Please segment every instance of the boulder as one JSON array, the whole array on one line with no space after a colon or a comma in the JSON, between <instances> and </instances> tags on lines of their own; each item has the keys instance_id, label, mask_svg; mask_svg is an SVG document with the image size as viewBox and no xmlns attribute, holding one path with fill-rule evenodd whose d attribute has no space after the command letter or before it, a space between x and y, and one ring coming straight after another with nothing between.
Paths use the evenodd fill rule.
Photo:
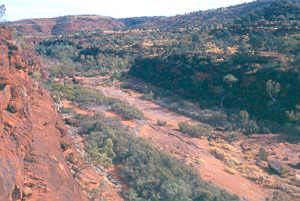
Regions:
<instances>
[{"instance_id":1,"label":"boulder","mask_svg":"<svg viewBox=\"0 0 300 201\"><path fill-rule=\"evenodd\" d=\"M281 176L286 176L289 172L289 171L288 167L284 165L285 164L280 161L281 160L271 159L273 160L268 160L268 165L271 170L272 170L277 174Z\"/></svg>"}]
</instances>

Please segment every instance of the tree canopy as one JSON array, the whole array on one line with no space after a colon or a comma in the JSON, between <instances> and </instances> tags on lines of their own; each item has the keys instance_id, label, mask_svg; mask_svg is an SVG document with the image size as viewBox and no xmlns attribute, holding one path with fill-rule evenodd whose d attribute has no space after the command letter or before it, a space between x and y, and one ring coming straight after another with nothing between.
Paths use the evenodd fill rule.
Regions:
<instances>
[{"instance_id":1,"label":"tree canopy","mask_svg":"<svg viewBox=\"0 0 300 201\"><path fill-rule=\"evenodd\" d=\"M6 10L6 8L4 4L3 3L0 7L0 20L4 17Z\"/></svg>"}]
</instances>

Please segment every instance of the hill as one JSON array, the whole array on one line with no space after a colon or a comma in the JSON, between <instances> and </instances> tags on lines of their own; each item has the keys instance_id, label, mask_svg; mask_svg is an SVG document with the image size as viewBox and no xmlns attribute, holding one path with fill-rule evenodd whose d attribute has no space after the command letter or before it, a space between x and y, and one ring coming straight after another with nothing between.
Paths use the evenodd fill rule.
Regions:
<instances>
[{"instance_id":1,"label":"hill","mask_svg":"<svg viewBox=\"0 0 300 201\"><path fill-rule=\"evenodd\" d=\"M298 88L293 86L298 86L299 64L299 49L297 44L299 44L300 12L299 4L282 1L275 1L270 4L255 9L231 23L221 25L206 29L206 32L198 33L196 38L202 43L202 48L183 49L174 51L163 56L137 59L129 73L135 76L139 77L192 99L197 100L206 100L212 105L219 104L223 107L245 110L258 119L271 119L281 123L289 121L290 111L294 111L299 103Z\"/></svg>"},{"instance_id":2,"label":"hill","mask_svg":"<svg viewBox=\"0 0 300 201\"><path fill-rule=\"evenodd\" d=\"M10 23L10 26L16 30L26 35L57 35L70 33L83 31L106 30L110 30L119 29L124 26L122 23L115 19L108 17L92 15L83 15L79 16L66 16L54 18L34 19L27 20L23 20L15 22Z\"/></svg>"},{"instance_id":3,"label":"hill","mask_svg":"<svg viewBox=\"0 0 300 201\"><path fill-rule=\"evenodd\" d=\"M56 18L51 28L44 29L47 34L42 37L40 31L23 38L22 32L16 33L18 45L24 45L28 41L41 57L44 70L48 72L42 83L50 90L55 100L62 102L74 110L63 110L67 122L75 131L77 137L85 146L87 160L118 176L117 182L122 184L122 196L126 200L238 200L236 196L230 195L202 181L198 174L204 175L208 181L216 181L220 187L230 190L231 184L218 177L206 169L215 167L218 174L228 178L239 178L234 190L243 200L244 192L238 187L248 183L261 191L261 195L271 200L299 200L299 167L300 161L297 155L299 149L300 117L300 69L300 7L299 1L264 0L218 9L197 12L170 17L148 17L112 19L116 26L107 25L104 21L93 28L87 16L77 16ZM247 199L262 200L260 196L247 194ZM200 156L206 160L202 162L198 160ZM190 122L180 122L183 118Z\"/></svg>"},{"instance_id":4,"label":"hill","mask_svg":"<svg viewBox=\"0 0 300 201\"><path fill-rule=\"evenodd\" d=\"M39 54L58 60L60 65L51 69L61 75L71 74L78 71L88 76L112 72L118 74L122 71L130 70L129 74L154 83L189 99L204 101L206 106L220 106L229 109L229 114L245 110L257 121L272 120L276 124L284 125L288 122L294 124L295 120L290 120L292 114L298 114L296 107L299 103L299 99L297 87L299 70L299 48L300 8L298 2L276 1L256 1L254 2L217 10L196 13L180 16L165 18L158 17L122 19L126 26L139 26L144 28L113 31L93 31L47 38L35 46ZM170 20L162 30L159 25L155 25L156 28L149 29L147 24L159 19ZM259 132L279 127L272 125L252 130L251 132ZM193 17L205 18L202 25L197 25ZM209 18L209 13L213 13L214 18ZM213 19L225 20L221 23ZM181 21L187 27L181 27ZM195 24L188 24L186 19ZM206 20L209 25L204 25ZM209 19L216 23L210 23ZM184 20L174 20L176 18ZM235 111L231 111L234 107Z\"/></svg>"},{"instance_id":5,"label":"hill","mask_svg":"<svg viewBox=\"0 0 300 201\"><path fill-rule=\"evenodd\" d=\"M255 10L264 8L270 6L273 2L278 2L281 0L259 0L248 3L245 3L229 7L225 7L221 8L202 11L197 11L189 13L182 15L178 15L170 17L150 17L132 18L120 19L126 26L127 29L156 29L167 30L171 31L172 29L181 28L204 27L212 27L217 26L221 24L230 24L237 20L254 12ZM300 0L292 0L291 3L300 3Z\"/></svg>"}]
</instances>

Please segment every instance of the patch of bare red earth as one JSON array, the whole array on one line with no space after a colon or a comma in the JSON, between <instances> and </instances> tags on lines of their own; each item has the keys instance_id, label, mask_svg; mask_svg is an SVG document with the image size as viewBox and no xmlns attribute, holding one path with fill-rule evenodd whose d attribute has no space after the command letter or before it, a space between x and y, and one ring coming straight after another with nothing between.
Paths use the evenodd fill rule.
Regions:
<instances>
[{"instance_id":1,"label":"patch of bare red earth","mask_svg":"<svg viewBox=\"0 0 300 201\"><path fill-rule=\"evenodd\" d=\"M270 190L245 178L239 174L231 174L225 171L225 164L210 154L210 147L207 139L199 139L187 137L177 131L179 122L186 121L193 123L197 123L197 122L187 117L168 110L150 101L139 99L143 95L130 90L130 93L125 92L115 86L109 87L97 86L96 88L102 91L106 96L123 100L128 102L144 112L145 117L148 119L145 125L140 127L139 136L148 139L159 149L179 158L184 160L186 164L191 165L197 169L204 180L211 182L224 189L232 193L245 198L250 201L260 201L268 197L272 194ZM95 82L95 78L90 79L86 78L80 78L83 82L91 87L95 87L91 84ZM166 127L160 127L155 123L159 120L168 122ZM127 122L123 122L127 125L132 126ZM134 122L132 127L136 127L135 122ZM100 82L102 78L98 78Z\"/></svg>"}]
</instances>

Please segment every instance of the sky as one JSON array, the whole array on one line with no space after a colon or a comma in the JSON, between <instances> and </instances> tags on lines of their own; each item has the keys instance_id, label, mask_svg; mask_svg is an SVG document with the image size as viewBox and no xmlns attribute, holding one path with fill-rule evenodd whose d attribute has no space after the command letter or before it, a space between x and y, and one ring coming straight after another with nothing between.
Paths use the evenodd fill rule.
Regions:
<instances>
[{"instance_id":1,"label":"sky","mask_svg":"<svg viewBox=\"0 0 300 201\"><path fill-rule=\"evenodd\" d=\"M0 4L6 4L6 14L5 19L9 21L32 18L37 18L54 17L68 15L93 14L108 16L116 18L143 16L170 16L178 14L182 14L194 11L211 9L214 8L224 7L252 1L253 0L145 0L73 0L0 0Z\"/></svg>"}]
</instances>

